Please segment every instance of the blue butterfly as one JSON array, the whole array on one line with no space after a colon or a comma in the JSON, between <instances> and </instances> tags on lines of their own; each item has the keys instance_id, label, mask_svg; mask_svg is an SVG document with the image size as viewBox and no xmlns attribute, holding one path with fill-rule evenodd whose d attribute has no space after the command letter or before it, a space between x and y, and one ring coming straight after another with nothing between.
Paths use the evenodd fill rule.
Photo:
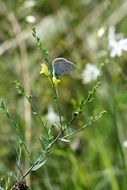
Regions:
<instances>
[{"instance_id":1,"label":"blue butterfly","mask_svg":"<svg viewBox=\"0 0 127 190\"><path fill-rule=\"evenodd\" d=\"M63 58L57 58L53 61L52 66L53 64L53 75L57 77L58 78L60 76L62 76L68 73L74 69L75 69L76 65L73 63Z\"/></svg>"}]
</instances>

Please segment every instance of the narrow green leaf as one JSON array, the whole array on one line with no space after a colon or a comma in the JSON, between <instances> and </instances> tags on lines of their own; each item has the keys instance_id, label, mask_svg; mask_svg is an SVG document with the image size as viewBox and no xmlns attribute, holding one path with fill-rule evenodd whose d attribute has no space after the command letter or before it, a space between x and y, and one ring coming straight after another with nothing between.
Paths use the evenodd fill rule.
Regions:
<instances>
[{"instance_id":1,"label":"narrow green leaf","mask_svg":"<svg viewBox=\"0 0 127 190\"><path fill-rule=\"evenodd\" d=\"M31 112L35 115L36 115L38 114L34 111Z\"/></svg>"},{"instance_id":2,"label":"narrow green leaf","mask_svg":"<svg viewBox=\"0 0 127 190\"><path fill-rule=\"evenodd\" d=\"M60 138L58 139L62 142L69 143L71 141L69 140L64 138Z\"/></svg>"},{"instance_id":3,"label":"narrow green leaf","mask_svg":"<svg viewBox=\"0 0 127 190\"><path fill-rule=\"evenodd\" d=\"M45 160L45 161L38 164L33 167L31 171L35 171L42 167L46 162L48 160Z\"/></svg>"}]
</instances>

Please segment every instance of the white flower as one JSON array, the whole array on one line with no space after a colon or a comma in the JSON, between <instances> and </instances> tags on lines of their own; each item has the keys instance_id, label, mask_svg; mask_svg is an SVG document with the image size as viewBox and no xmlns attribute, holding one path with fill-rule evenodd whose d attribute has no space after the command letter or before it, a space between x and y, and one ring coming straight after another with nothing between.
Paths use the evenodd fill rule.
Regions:
<instances>
[{"instance_id":1,"label":"white flower","mask_svg":"<svg viewBox=\"0 0 127 190\"><path fill-rule=\"evenodd\" d=\"M90 63L88 63L87 65L86 63L86 68L83 70L82 75L82 79L84 84L85 84L97 79L97 78L100 74L100 70L94 65Z\"/></svg>"},{"instance_id":2,"label":"white flower","mask_svg":"<svg viewBox=\"0 0 127 190\"><path fill-rule=\"evenodd\" d=\"M58 122L59 121L59 117L54 111L53 107L51 106L49 106L48 109L47 117L48 121L53 122Z\"/></svg>"},{"instance_id":3,"label":"white flower","mask_svg":"<svg viewBox=\"0 0 127 190\"><path fill-rule=\"evenodd\" d=\"M127 51L127 38L125 38L118 40L116 39L115 28L112 26L109 27L108 41L109 45L109 49L111 50L110 55L112 57L118 56L119 57L122 55L123 51Z\"/></svg>"},{"instance_id":4,"label":"white flower","mask_svg":"<svg viewBox=\"0 0 127 190\"><path fill-rule=\"evenodd\" d=\"M30 23L34 23L36 20L36 19L33 15L29 15L26 17L26 21Z\"/></svg>"},{"instance_id":5,"label":"white flower","mask_svg":"<svg viewBox=\"0 0 127 190\"><path fill-rule=\"evenodd\" d=\"M75 152L79 150L81 147L81 140L78 138L77 138L73 140L70 145L71 150Z\"/></svg>"},{"instance_id":6,"label":"white flower","mask_svg":"<svg viewBox=\"0 0 127 190\"><path fill-rule=\"evenodd\" d=\"M104 35L105 31L105 29L106 28L102 27L98 30L98 37L100 38Z\"/></svg>"},{"instance_id":7,"label":"white flower","mask_svg":"<svg viewBox=\"0 0 127 190\"><path fill-rule=\"evenodd\" d=\"M127 147L127 141L126 139L123 143L123 145L126 149Z\"/></svg>"},{"instance_id":8,"label":"white flower","mask_svg":"<svg viewBox=\"0 0 127 190\"><path fill-rule=\"evenodd\" d=\"M115 35L115 27L114 26L110 26L109 29L108 37L109 43L110 45L110 42L115 41L116 36Z\"/></svg>"}]
</instances>

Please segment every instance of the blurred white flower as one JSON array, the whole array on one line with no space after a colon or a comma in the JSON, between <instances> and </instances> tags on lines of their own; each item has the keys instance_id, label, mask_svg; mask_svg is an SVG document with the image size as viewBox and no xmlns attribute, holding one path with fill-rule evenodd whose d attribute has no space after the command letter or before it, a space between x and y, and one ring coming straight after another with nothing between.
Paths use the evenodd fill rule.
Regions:
<instances>
[{"instance_id":1,"label":"blurred white flower","mask_svg":"<svg viewBox=\"0 0 127 190\"><path fill-rule=\"evenodd\" d=\"M36 18L34 16L30 15L29 14L26 18L26 21L30 23L34 23L36 20Z\"/></svg>"},{"instance_id":2,"label":"blurred white flower","mask_svg":"<svg viewBox=\"0 0 127 190\"><path fill-rule=\"evenodd\" d=\"M123 145L126 149L127 147L127 141L126 139L123 143Z\"/></svg>"},{"instance_id":3,"label":"blurred white flower","mask_svg":"<svg viewBox=\"0 0 127 190\"><path fill-rule=\"evenodd\" d=\"M4 188L0 186L0 190L4 190Z\"/></svg>"},{"instance_id":4,"label":"blurred white flower","mask_svg":"<svg viewBox=\"0 0 127 190\"><path fill-rule=\"evenodd\" d=\"M48 121L53 122L58 122L59 121L59 117L54 111L53 107L51 106L48 107L47 119Z\"/></svg>"},{"instance_id":5,"label":"blurred white flower","mask_svg":"<svg viewBox=\"0 0 127 190\"><path fill-rule=\"evenodd\" d=\"M98 30L98 37L100 38L104 35L105 31L105 29L106 28L102 27Z\"/></svg>"},{"instance_id":6,"label":"blurred white flower","mask_svg":"<svg viewBox=\"0 0 127 190\"><path fill-rule=\"evenodd\" d=\"M123 51L127 51L127 38L125 38L118 40L116 39L115 28L116 27L110 26L109 29L108 39L109 49L111 50L110 55L112 57L118 56L119 57L122 55Z\"/></svg>"},{"instance_id":7,"label":"blurred white flower","mask_svg":"<svg viewBox=\"0 0 127 190\"><path fill-rule=\"evenodd\" d=\"M114 26L110 26L109 28L108 39L110 44L111 41L115 41L116 36L115 33L115 27Z\"/></svg>"},{"instance_id":8,"label":"blurred white flower","mask_svg":"<svg viewBox=\"0 0 127 190\"><path fill-rule=\"evenodd\" d=\"M27 8L35 6L36 3L35 0L28 0L24 2L24 7Z\"/></svg>"},{"instance_id":9,"label":"blurred white flower","mask_svg":"<svg viewBox=\"0 0 127 190\"><path fill-rule=\"evenodd\" d=\"M100 85L99 89L98 87L98 92L103 100L104 97L104 99L108 97L109 96L108 87L107 83L103 83L103 85Z\"/></svg>"},{"instance_id":10,"label":"blurred white flower","mask_svg":"<svg viewBox=\"0 0 127 190\"><path fill-rule=\"evenodd\" d=\"M82 79L84 84L86 84L92 81L97 79L97 78L100 74L100 70L94 65L90 63L88 63L87 65L86 63L86 68L83 70L82 75Z\"/></svg>"},{"instance_id":11,"label":"blurred white flower","mask_svg":"<svg viewBox=\"0 0 127 190\"><path fill-rule=\"evenodd\" d=\"M75 152L79 150L81 147L81 140L78 138L77 138L73 140L70 145L71 150Z\"/></svg>"}]
</instances>

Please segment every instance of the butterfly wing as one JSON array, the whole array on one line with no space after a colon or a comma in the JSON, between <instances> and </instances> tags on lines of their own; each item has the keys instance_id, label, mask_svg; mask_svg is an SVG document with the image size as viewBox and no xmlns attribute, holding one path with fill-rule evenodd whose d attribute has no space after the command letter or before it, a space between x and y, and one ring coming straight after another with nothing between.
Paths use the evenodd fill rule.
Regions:
<instances>
[{"instance_id":1,"label":"butterfly wing","mask_svg":"<svg viewBox=\"0 0 127 190\"><path fill-rule=\"evenodd\" d=\"M74 69L75 69L76 65L75 67L75 64L63 58L56 58L53 62L53 74L57 77L62 76L68 73Z\"/></svg>"}]
</instances>

